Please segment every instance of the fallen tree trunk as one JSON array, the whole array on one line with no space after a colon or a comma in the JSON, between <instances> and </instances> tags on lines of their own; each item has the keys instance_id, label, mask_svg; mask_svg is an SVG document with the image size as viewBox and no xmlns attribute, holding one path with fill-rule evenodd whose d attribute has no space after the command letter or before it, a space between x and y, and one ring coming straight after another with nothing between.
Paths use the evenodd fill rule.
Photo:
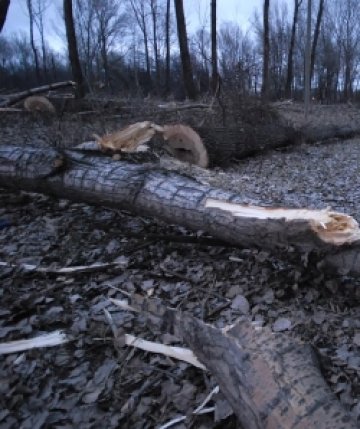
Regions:
<instances>
[{"instance_id":1,"label":"fallen tree trunk","mask_svg":"<svg viewBox=\"0 0 360 429\"><path fill-rule=\"evenodd\" d=\"M181 160L204 167L219 165L223 165L235 159L240 159L256 153L276 148L287 146L294 143L299 140L299 135L294 129L277 124L261 124L255 127L245 124L234 127L197 127L191 128L185 125L175 125L165 126L164 138L167 142L170 154Z\"/></svg>"},{"instance_id":2,"label":"fallen tree trunk","mask_svg":"<svg viewBox=\"0 0 360 429\"><path fill-rule=\"evenodd\" d=\"M251 155L262 153L272 149L276 149L298 144L302 142L307 143L321 142L331 139L343 139L352 138L360 134L360 127L340 126L329 125L321 127L307 126L297 130L291 127L284 126L279 123L270 123L253 126L245 124L234 127L191 127L179 124L164 127L164 136L171 154L177 158L205 168L218 165L223 165L237 159L241 159Z\"/></svg>"},{"instance_id":3,"label":"fallen tree trunk","mask_svg":"<svg viewBox=\"0 0 360 429\"><path fill-rule=\"evenodd\" d=\"M220 330L189 315L166 307L158 300L149 300L137 295L130 298L129 307L146 316L148 325L163 333L170 333L182 340L190 347L196 356L213 375L244 429L354 429L359 427L333 394L323 378L311 347L282 334L273 333L268 327L257 327L246 319L240 320L233 326Z\"/></svg>"},{"instance_id":4,"label":"fallen tree trunk","mask_svg":"<svg viewBox=\"0 0 360 429\"><path fill-rule=\"evenodd\" d=\"M47 91L52 90L63 88L69 86L75 87L75 83L71 81L67 81L63 82L60 82L42 86L40 87L34 88L24 91L16 93L6 96L5 100L0 101L0 107L9 107L26 98L30 96L42 93Z\"/></svg>"},{"instance_id":5,"label":"fallen tree trunk","mask_svg":"<svg viewBox=\"0 0 360 429\"><path fill-rule=\"evenodd\" d=\"M35 192L40 192L87 203L125 209L138 214L156 217L173 224L178 224L194 230L204 230L215 237L238 246L264 248L274 251L292 246L303 252L314 251L324 256L324 267L328 264L347 273L360 274L360 230L356 221L348 215L322 210L290 209L278 209L245 205L240 195L198 183L195 179L161 169L155 164L133 164L126 162L117 162L109 158L96 156L92 154L69 150L61 153L55 150L50 150L9 146L0 146L0 187L13 187Z\"/></svg>"}]
</instances>

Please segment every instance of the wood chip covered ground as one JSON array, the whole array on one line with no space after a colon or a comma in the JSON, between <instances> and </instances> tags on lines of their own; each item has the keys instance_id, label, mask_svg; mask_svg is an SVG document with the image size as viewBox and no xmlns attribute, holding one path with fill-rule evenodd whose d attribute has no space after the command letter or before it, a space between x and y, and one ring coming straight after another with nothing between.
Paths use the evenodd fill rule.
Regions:
<instances>
[{"instance_id":1,"label":"wood chip covered ground","mask_svg":"<svg viewBox=\"0 0 360 429\"><path fill-rule=\"evenodd\" d=\"M0 263L0 303L0 343L25 340L61 330L65 332L69 341L59 346L39 348L2 356L0 362L0 428L64 427L153 428L172 422L175 428L240 428L239 423L221 392L211 395L217 384L212 374L183 361L127 346L121 341L122 335L128 334L165 345L185 346L170 334L151 328L142 315L122 310L110 300L123 299L131 292L150 298L159 298L169 306L184 311L218 328L223 328L244 315L282 335L310 344L320 363L321 373L342 405L360 425L360 278L344 275L335 277L319 269L304 254L301 261L296 253L276 254L261 250L232 247L205 235L130 213L61 200L41 195L0 189ZM205 169L180 164L167 157L161 159L162 165L214 186L240 193L249 204L318 209L327 208L349 214L360 222L360 138L309 145L303 144L241 160L225 168ZM131 122L124 113L114 112L102 120L75 113L59 119L16 112L0 113L0 144L49 146L88 141L93 133L101 135ZM357 126L360 120L360 109L355 106L313 106L312 124L331 123ZM286 120L300 126L303 120L301 106L295 105L276 107ZM105 309L121 332L115 337ZM195 110L190 113L196 126L203 113ZM208 412L193 413L205 401ZM174 113L187 119L183 110Z\"/></svg>"}]
</instances>

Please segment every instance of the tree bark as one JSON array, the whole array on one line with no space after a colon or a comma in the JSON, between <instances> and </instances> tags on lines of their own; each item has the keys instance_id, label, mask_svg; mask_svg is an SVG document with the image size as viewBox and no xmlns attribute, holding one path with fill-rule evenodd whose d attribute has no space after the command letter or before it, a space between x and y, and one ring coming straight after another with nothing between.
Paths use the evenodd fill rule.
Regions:
<instances>
[{"instance_id":1,"label":"tree bark","mask_svg":"<svg viewBox=\"0 0 360 429\"><path fill-rule=\"evenodd\" d=\"M324 1L326 0L320 0L315 27L312 46L311 53L311 69L310 74L311 78L313 77L315 61L316 49L320 32L320 28L324 9Z\"/></svg>"},{"instance_id":2,"label":"tree bark","mask_svg":"<svg viewBox=\"0 0 360 429\"><path fill-rule=\"evenodd\" d=\"M194 230L204 230L215 237L238 246L252 248L262 247L271 251L287 250L290 245L301 252L315 252L323 261L323 266L335 268L347 273L360 275L360 229L355 220L349 216L328 211L264 208L242 204L242 197L232 192L225 191L204 185L191 178L160 169L157 164L131 164L72 150L62 152L26 147L0 146L0 186L8 188L18 188L34 192L39 192L77 201L123 209L145 216L153 216L173 224L178 224Z\"/></svg>"},{"instance_id":3,"label":"tree bark","mask_svg":"<svg viewBox=\"0 0 360 429\"><path fill-rule=\"evenodd\" d=\"M183 4L183 0L174 0L175 4L176 17L177 21L177 28L180 51L182 65L184 85L185 87L186 93L189 99L196 99L197 93L194 82L191 62L189 50L188 46L188 42L186 26Z\"/></svg>"},{"instance_id":4,"label":"tree bark","mask_svg":"<svg viewBox=\"0 0 360 429\"><path fill-rule=\"evenodd\" d=\"M288 56L287 73L287 77L286 81L285 90L286 97L291 98L291 94L293 77L293 59L295 43L296 33L296 28L298 20L298 16L299 8L303 0L294 0L294 11L292 27L291 34L291 38L289 48Z\"/></svg>"},{"instance_id":5,"label":"tree bark","mask_svg":"<svg viewBox=\"0 0 360 429\"><path fill-rule=\"evenodd\" d=\"M85 89L83 75L81 67L78 53L76 36L74 24L73 13L72 0L63 0L64 17L65 23L67 40L68 48L69 59L72 71L73 78L77 85L76 90L76 94L77 98L83 98L85 95Z\"/></svg>"},{"instance_id":6,"label":"tree bark","mask_svg":"<svg viewBox=\"0 0 360 429\"><path fill-rule=\"evenodd\" d=\"M5 23L8 10L10 4L10 0L0 0L0 34L2 30Z\"/></svg>"},{"instance_id":7,"label":"tree bark","mask_svg":"<svg viewBox=\"0 0 360 429\"><path fill-rule=\"evenodd\" d=\"M270 0L264 0L263 13L263 76L262 87L261 91L263 100L268 100L269 96L269 68L270 46L269 23L269 12Z\"/></svg>"},{"instance_id":8,"label":"tree bark","mask_svg":"<svg viewBox=\"0 0 360 429\"><path fill-rule=\"evenodd\" d=\"M162 333L170 333L186 343L201 362L211 372L244 429L354 429L358 427L354 419L343 407L332 392L323 378L311 347L286 335L272 332L268 327L258 328L248 320L241 320L231 327L220 330L188 314L164 306L160 300L150 300L134 294L127 303L128 309L138 312L145 318L149 328Z\"/></svg>"}]
</instances>

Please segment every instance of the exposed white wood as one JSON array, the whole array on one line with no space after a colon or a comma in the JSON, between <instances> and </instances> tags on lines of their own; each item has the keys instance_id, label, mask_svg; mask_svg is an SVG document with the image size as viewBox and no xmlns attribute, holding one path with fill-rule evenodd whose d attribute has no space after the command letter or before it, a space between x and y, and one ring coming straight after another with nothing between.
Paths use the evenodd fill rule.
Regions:
<instances>
[{"instance_id":1,"label":"exposed white wood","mask_svg":"<svg viewBox=\"0 0 360 429\"><path fill-rule=\"evenodd\" d=\"M19 340L0 344L0 355L20 352L36 348L51 347L63 344L68 342L69 340L63 331L55 331L54 332L36 337L26 340Z\"/></svg>"},{"instance_id":2,"label":"exposed white wood","mask_svg":"<svg viewBox=\"0 0 360 429\"><path fill-rule=\"evenodd\" d=\"M338 245L351 244L360 240L360 229L356 220L350 216L345 214L331 211L327 209L323 210L297 209L276 208L255 206L224 202L216 199L207 199L205 203L205 208L216 208L225 211L230 212L233 216L251 219L272 220L284 220L285 222L298 221L308 221L310 229L316 233L320 239L327 243Z\"/></svg>"}]
</instances>

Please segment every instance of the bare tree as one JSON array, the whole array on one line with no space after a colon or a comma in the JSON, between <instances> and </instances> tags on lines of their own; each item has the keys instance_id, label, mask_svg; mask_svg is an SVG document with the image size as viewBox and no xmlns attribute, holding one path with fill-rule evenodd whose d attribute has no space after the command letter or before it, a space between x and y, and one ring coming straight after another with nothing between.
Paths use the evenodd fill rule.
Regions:
<instances>
[{"instance_id":1,"label":"bare tree","mask_svg":"<svg viewBox=\"0 0 360 429\"><path fill-rule=\"evenodd\" d=\"M184 14L183 1L181 0L174 0L175 4L175 8L177 24L177 28L180 51L182 65L184 85L185 87L187 96L191 99L196 99L197 94L194 82L191 62L188 43L185 18Z\"/></svg>"},{"instance_id":2,"label":"bare tree","mask_svg":"<svg viewBox=\"0 0 360 429\"><path fill-rule=\"evenodd\" d=\"M262 88L261 93L262 91L262 97L264 100L268 99L269 93L269 67L270 47L269 24L269 12L270 0L264 0L263 13L263 69Z\"/></svg>"},{"instance_id":3,"label":"bare tree","mask_svg":"<svg viewBox=\"0 0 360 429\"><path fill-rule=\"evenodd\" d=\"M170 90L170 28L171 6L171 0L167 0L166 3L166 21L165 25L166 41L166 67L165 78L166 82L165 89L166 94L169 94Z\"/></svg>"},{"instance_id":4,"label":"bare tree","mask_svg":"<svg viewBox=\"0 0 360 429\"><path fill-rule=\"evenodd\" d=\"M66 32L69 58L71 66L73 78L77 85L76 90L76 94L78 98L84 97L85 93L84 83L83 76L78 53L76 36L74 24L72 0L63 0L64 17L65 23Z\"/></svg>"},{"instance_id":5,"label":"bare tree","mask_svg":"<svg viewBox=\"0 0 360 429\"><path fill-rule=\"evenodd\" d=\"M302 0L294 0L294 10L292 26L291 32L291 36L289 48L288 58L287 71L287 75L285 89L285 93L286 97L291 97L291 89L293 78L293 59L295 43L296 34L296 30L298 19L299 11L300 5L301 7Z\"/></svg>"},{"instance_id":6,"label":"bare tree","mask_svg":"<svg viewBox=\"0 0 360 429\"><path fill-rule=\"evenodd\" d=\"M74 6L75 23L76 27L77 41L79 54L82 64L85 77L89 83L93 81L94 77L94 64L97 54L99 51L99 42L95 25L95 9L92 1L86 0L76 0Z\"/></svg>"},{"instance_id":7,"label":"bare tree","mask_svg":"<svg viewBox=\"0 0 360 429\"><path fill-rule=\"evenodd\" d=\"M150 61L149 46L148 37L147 18L147 14L145 8L145 3L141 0L130 0L130 4L134 13L135 18L142 33L143 37L144 47L145 51L146 71L149 83L151 82L151 70Z\"/></svg>"},{"instance_id":8,"label":"bare tree","mask_svg":"<svg viewBox=\"0 0 360 429\"><path fill-rule=\"evenodd\" d=\"M311 64L311 27L312 5L312 1L308 0L307 7L307 26L306 37L305 60L305 81L304 92L305 114L305 118L309 117L308 116L310 106L311 84L310 68Z\"/></svg>"},{"instance_id":9,"label":"bare tree","mask_svg":"<svg viewBox=\"0 0 360 429\"><path fill-rule=\"evenodd\" d=\"M10 0L0 0L0 34L5 23L8 10L10 4Z\"/></svg>"},{"instance_id":10,"label":"bare tree","mask_svg":"<svg viewBox=\"0 0 360 429\"><path fill-rule=\"evenodd\" d=\"M216 0L211 0L211 54L212 76L212 89L214 94L218 90L219 80L218 68L217 45L217 19L216 15L217 11L217 4Z\"/></svg>"},{"instance_id":11,"label":"bare tree","mask_svg":"<svg viewBox=\"0 0 360 429\"><path fill-rule=\"evenodd\" d=\"M316 49L318 41L320 30L321 23L324 9L324 6L325 0L319 0L319 5L316 22L315 26L313 39L311 51L311 63L310 76L312 77L314 72L315 58Z\"/></svg>"},{"instance_id":12,"label":"bare tree","mask_svg":"<svg viewBox=\"0 0 360 429\"><path fill-rule=\"evenodd\" d=\"M49 4L47 0L35 0L34 9L34 18L35 24L39 32L40 37L41 41L42 63L43 73L46 77L47 73L47 59L46 46L44 32L44 15L47 8Z\"/></svg>"},{"instance_id":13,"label":"bare tree","mask_svg":"<svg viewBox=\"0 0 360 429\"><path fill-rule=\"evenodd\" d=\"M34 37L34 27L35 21L33 8L33 4L32 0L26 0L26 4L28 12L29 18L30 40L32 50L34 59L36 74L36 76L39 83L41 81L41 77L40 70L38 53Z\"/></svg>"},{"instance_id":14,"label":"bare tree","mask_svg":"<svg viewBox=\"0 0 360 429\"><path fill-rule=\"evenodd\" d=\"M158 40L157 27L158 7L157 0L150 0L150 8L152 20L153 34L153 48L154 52L155 64L156 84L157 90L159 89L160 77L160 63L159 59Z\"/></svg>"}]
</instances>

